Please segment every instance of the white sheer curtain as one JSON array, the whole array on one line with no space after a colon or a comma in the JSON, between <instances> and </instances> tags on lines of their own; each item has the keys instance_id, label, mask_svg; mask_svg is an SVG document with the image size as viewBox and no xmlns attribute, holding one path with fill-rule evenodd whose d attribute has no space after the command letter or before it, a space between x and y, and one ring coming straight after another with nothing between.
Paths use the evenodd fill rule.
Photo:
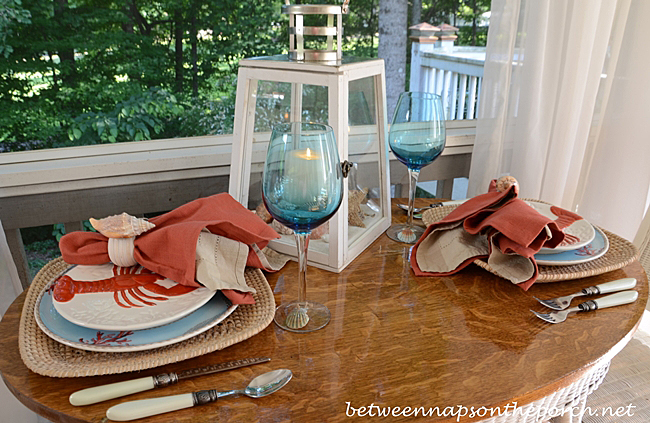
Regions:
<instances>
[{"instance_id":1,"label":"white sheer curtain","mask_svg":"<svg viewBox=\"0 0 650 423\"><path fill-rule=\"evenodd\" d=\"M2 226L0 221L0 320L17 295L21 293L22 289L16 268L12 258ZM0 411L0 423L18 422L23 423L44 423L48 420L41 418L21 404L10 392L4 383L0 382Z\"/></svg>"},{"instance_id":2,"label":"white sheer curtain","mask_svg":"<svg viewBox=\"0 0 650 423\"><path fill-rule=\"evenodd\" d=\"M519 180L523 197L538 198L578 212L591 222L632 240L647 208L650 180L650 0L493 0L476 140L473 152L468 195L475 195L485 191L489 180L508 173Z\"/></svg>"}]
</instances>

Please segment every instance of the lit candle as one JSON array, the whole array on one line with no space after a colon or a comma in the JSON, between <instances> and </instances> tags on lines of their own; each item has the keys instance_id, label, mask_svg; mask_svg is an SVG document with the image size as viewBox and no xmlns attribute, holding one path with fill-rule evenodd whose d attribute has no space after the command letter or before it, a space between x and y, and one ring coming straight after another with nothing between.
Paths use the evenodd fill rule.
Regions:
<instances>
[{"instance_id":1,"label":"lit candle","mask_svg":"<svg viewBox=\"0 0 650 423\"><path fill-rule=\"evenodd\" d=\"M325 173L324 164L319 154L308 148L304 150L297 150L290 153L285 162L286 170L286 175L293 181L285 187L285 194L284 199L289 202L298 205L317 202L317 198L321 195L321 188L323 187L325 179Z\"/></svg>"}]
</instances>

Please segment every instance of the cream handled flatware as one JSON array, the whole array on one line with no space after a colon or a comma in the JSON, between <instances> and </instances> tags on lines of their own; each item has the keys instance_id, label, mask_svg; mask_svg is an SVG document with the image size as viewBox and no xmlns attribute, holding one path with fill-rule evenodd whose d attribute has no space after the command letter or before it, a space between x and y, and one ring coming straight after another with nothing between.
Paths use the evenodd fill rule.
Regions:
<instances>
[{"instance_id":1,"label":"cream handled flatware","mask_svg":"<svg viewBox=\"0 0 650 423\"><path fill-rule=\"evenodd\" d=\"M192 377L216 373L267 362L271 360L269 357L259 357L239 360L198 368L188 370L178 373L165 373L154 376L150 376L126 381L89 388L78 391L70 395L69 400L72 405L77 406L88 405L136 393L156 388L168 386L176 383L180 380Z\"/></svg>"},{"instance_id":2,"label":"cream handled flatware","mask_svg":"<svg viewBox=\"0 0 650 423\"><path fill-rule=\"evenodd\" d=\"M581 296L586 296L617 292L631 289L635 287L637 282L635 278L624 278L621 279L589 287L583 289L579 292L569 295L552 299L544 300L534 297L538 302L547 307L556 310L563 310L568 308L573 298Z\"/></svg>"},{"instance_id":3,"label":"cream handled flatware","mask_svg":"<svg viewBox=\"0 0 650 423\"><path fill-rule=\"evenodd\" d=\"M557 311L549 313L541 313L530 310L539 318L550 323L559 323L564 322L569 314L576 312L586 312L616 306L632 303L638 298L638 291L623 291L593 300L589 300L578 305L578 306L562 311Z\"/></svg>"},{"instance_id":4,"label":"cream handled flatware","mask_svg":"<svg viewBox=\"0 0 650 423\"><path fill-rule=\"evenodd\" d=\"M274 393L286 385L292 377L292 372L287 369L280 369L265 373L253 379L245 389L220 392L215 390L207 390L170 396L125 402L108 409L106 415L110 420L119 421L128 421L209 403L221 398L234 395L245 395L256 399Z\"/></svg>"},{"instance_id":5,"label":"cream handled flatware","mask_svg":"<svg viewBox=\"0 0 650 423\"><path fill-rule=\"evenodd\" d=\"M417 208L419 207L414 207L413 213L420 213L428 209L440 207L450 205L454 205L461 204L467 200L452 200L448 201L436 203L432 203L428 206ZM397 207L405 211L408 211L408 205L399 203L398 202Z\"/></svg>"}]
</instances>

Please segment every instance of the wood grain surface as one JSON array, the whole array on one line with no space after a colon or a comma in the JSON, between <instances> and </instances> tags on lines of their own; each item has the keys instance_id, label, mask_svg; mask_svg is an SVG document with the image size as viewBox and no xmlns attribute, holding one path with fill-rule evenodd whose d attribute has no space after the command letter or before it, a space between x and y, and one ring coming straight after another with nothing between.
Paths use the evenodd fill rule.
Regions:
<instances>
[{"instance_id":1,"label":"wood grain surface","mask_svg":"<svg viewBox=\"0 0 650 423\"><path fill-rule=\"evenodd\" d=\"M473 265L454 276L414 278L408 262L410 246L393 242L383 235L339 275L311 267L308 271L308 298L328 305L333 317L327 328L308 334L288 333L273 324L252 338L221 351L142 372L83 378L50 378L33 373L23 365L18 349L18 326L25 293L17 299L0 322L0 374L12 393L25 405L53 422L103 422L107 408L123 401L170 395L205 389L229 390L242 388L256 375L278 368L290 368L295 376L285 388L270 396L259 399L244 397L223 399L211 404L141 420L148 422L332 422L384 420L380 417L350 417L350 407L457 407L493 407L516 403L521 407L575 381L600 360L610 360L627 343L638 325L648 298L648 280L638 261L618 271L579 280L534 285L528 292ZM70 406L68 396L76 390L103 384L256 356L272 357L270 363L181 381L176 385L84 407ZM575 315L562 324L547 324L534 317L529 309L543 310L532 296L547 298L568 294L592 285L625 277L637 277L639 299L633 304ZM280 273L266 275L278 301L297 298L297 264L291 261ZM390 417L389 421L456 421L456 417ZM405 213L393 206L394 221L405 220ZM285 276L282 286L275 285L281 273ZM418 200L420 206L431 201Z\"/></svg>"}]
</instances>

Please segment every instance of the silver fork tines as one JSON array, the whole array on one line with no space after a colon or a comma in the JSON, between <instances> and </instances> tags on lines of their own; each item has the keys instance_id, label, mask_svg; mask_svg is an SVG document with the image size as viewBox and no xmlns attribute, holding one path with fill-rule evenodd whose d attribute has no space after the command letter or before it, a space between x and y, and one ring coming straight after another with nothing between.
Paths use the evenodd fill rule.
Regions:
<instances>
[{"instance_id":1,"label":"silver fork tines","mask_svg":"<svg viewBox=\"0 0 650 423\"><path fill-rule=\"evenodd\" d=\"M540 313L533 310L529 310L533 313L539 318L549 323L560 323L565 321L569 313L574 312L580 311L581 310L577 307L567 310L548 313Z\"/></svg>"},{"instance_id":2,"label":"silver fork tines","mask_svg":"<svg viewBox=\"0 0 650 423\"><path fill-rule=\"evenodd\" d=\"M627 304L634 302L638 297L638 292L633 290L627 290L593 300L589 300L582 303L575 307L566 310L547 313L540 313L530 310L539 318L550 323L559 323L564 322L569 314L580 311L585 312L593 311L598 309L605 308Z\"/></svg>"},{"instance_id":3,"label":"silver fork tines","mask_svg":"<svg viewBox=\"0 0 650 423\"><path fill-rule=\"evenodd\" d=\"M621 279L585 288L578 292L573 294L552 299L544 300L534 297L538 302L547 307L556 310L563 310L568 308L573 298L581 296L586 296L617 292L634 288L636 284L636 278L624 278Z\"/></svg>"},{"instance_id":4,"label":"silver fork tines","mask_svg":"<svg viewBox=\"0 0 650 423\"><path fill-rule=\"evenodd\" d=\"M571 302L575 295L570 295L568 296L560 297L553 299L543 300L533 296L539 303L549 308L556 310L563 310L569 306Z\"/></svg>"},{"instance_id":5,"label":"silver fork tines","mask_svg":"<svg viewBox=\"0 0 650 423\"><path fill-rule=\"evenodd\" d=\"M589 287L584 289L579 292L569 295L546 300L544 300L534 297L538 302L547 307L556 310L564 310L568 308L573 298L580 297L578 296L595 295L600 292L594 287Z\"/></svg>"}]
</instances>

